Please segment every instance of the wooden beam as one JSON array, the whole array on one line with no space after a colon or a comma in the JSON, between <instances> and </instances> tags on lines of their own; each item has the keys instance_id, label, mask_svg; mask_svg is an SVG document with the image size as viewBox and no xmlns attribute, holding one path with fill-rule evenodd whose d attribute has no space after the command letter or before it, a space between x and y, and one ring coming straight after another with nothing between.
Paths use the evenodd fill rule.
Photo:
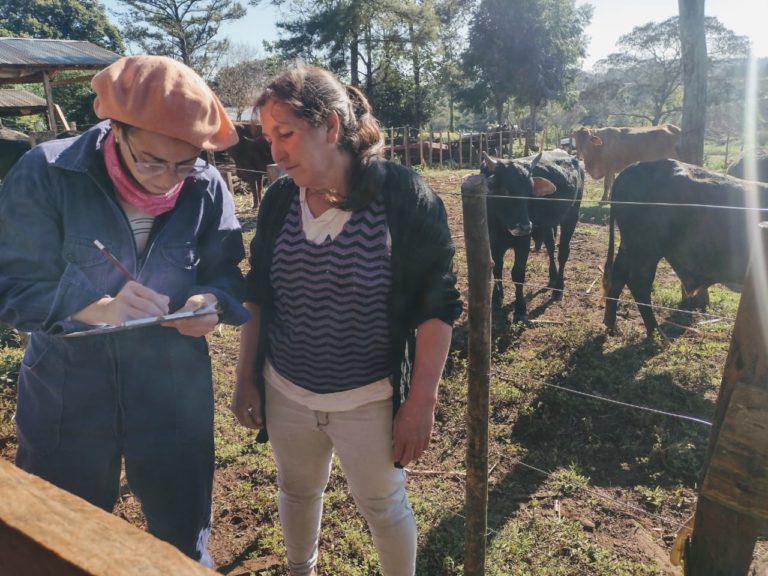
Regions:
<instances>
[{"instance_id":1,"label":"wooden beam","mask_svg":"<svg viewBox=\"0 0 768 576\"><path fill-rule=\"evenodd\" d=\"M185 556L174 547L69 493L0 459L0 570L0 574L33 574L57 576L164 576L182 573L186 576L214 576L214 572Z\"/></svg>"},{"instance_id":2,"label":"wooden beam","mask_svg":"<svg viewBox=\"0 0 768 576\"><path fill-rule=\"evenodd\" d=\"M44 88L45 97L48 109L47 114L49 125L49 129L53 131L54 134L58 133L54 108L53 105L53 101L51 85L49 76L47 72L43 72L42 77Z\"/></svg>"},{"instance_id":3,"label":"wooden beam","mask_svg":"<svg viewBox=\"0 0 768 576\"><path fill-rule=\"evenodd\" d=\"M65 131L70 131L70 126L63 113L63 112L58 104L54 104L54 109L56 116L58 120L61 124Z\"/></svg>"},{"instance_id":4,"label":"wooden beam","mask_svg":"<svg viewBox=\"0 0 768 576\"><path fill-rule=\"evenodd\" d=\"M88 82L92 79L95 74L89 74L91 75L86 75L68 78L60 80L52 81L50 83L51 86L59 86L72 84L77 83Z\"/></svg>"}]
</instances>

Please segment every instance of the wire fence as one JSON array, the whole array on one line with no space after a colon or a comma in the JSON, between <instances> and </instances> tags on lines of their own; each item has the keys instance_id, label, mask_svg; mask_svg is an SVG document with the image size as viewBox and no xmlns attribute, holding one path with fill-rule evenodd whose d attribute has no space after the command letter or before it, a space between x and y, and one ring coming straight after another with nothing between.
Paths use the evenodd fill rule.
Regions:
<instances>
[{"instance_id":1,"label":"wire fence","mask_svg":"<svg viewBox=\"0 0 768 576\"><path fill-rule=\"evenodd\" d=\"M709 430L712 426L712 422L697 416L663 409L652 405L645 405L641 402L628 402L576 386L548 381L529 374L522 378L523 382L518 382L504 374L500 366L492 363L490 377L522 389L533 386L550 389L558 393L588 402L602 403L630 411L638 411L684 422ZM669 313L695 315L705 318L704 322L735 322L735 318L725 315L712 314L705 312L618 298L607 298L592 289L596 281L587 286L579 286L561 289L531 282L509 282L505 279L491 280L492 284L528 289L546 290L555 293L589 299L612 300L618 303L631 304ZM761 220L767 209L760 206L736 205L724 205L700 203L694 204L671 202L658 203L609 201L599 203L604 206L617 205L641 208L708 210L732 210L745 214L750 212L757 213ZM584 487L585 492L610 501L634 513L641 514L665 525L672 526L676 531L682 528L686 523L677 522L660 515L650 513L644 509L629 503L613 499L600 492ZM573 203L572 199L531 198L519 196L491 195L484 197L502 200L543 201L563 201ZM553 478L553 473L518 459L515 464L532 470L549 478ZM453 237L458 251L466 251L462 238ZM462 196L461 192L441 191L439 195ZM583 204L592 200L581 200Z\"/></svg>"}]
</instances>

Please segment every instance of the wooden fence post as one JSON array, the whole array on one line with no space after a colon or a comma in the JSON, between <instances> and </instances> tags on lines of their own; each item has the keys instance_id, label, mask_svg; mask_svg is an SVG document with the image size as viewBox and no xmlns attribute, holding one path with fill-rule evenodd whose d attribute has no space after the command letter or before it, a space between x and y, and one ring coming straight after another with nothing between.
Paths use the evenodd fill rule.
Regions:
<instances>
[{"instance_id":1,"label":"wooden fence post","mask_svg":"<svg viewBox=\"0 0 768 576\"><path fill-rule=\"evenodd\" d=\"M395 160L395 143L394 127L390 127L390 160Z\"/></svg>"},{"instance_id":2,"label":"wooden fence post","mask_svg":"<svg viewBox=\"0 0 768 576\"><path fill-rule=\"evenodd\" d=\"M404 129L403 141L405 165L409 167L411 166L410 153L410 144L409 139L410 133L410 129L407 125Z\"/></svg>"},{"instance_id":3,"label":"wooden fence post","mask_svg":"<svg viewBox=\"0 0 768 576\"><path fill-rule=\"evenodd\" d=\"M429 167L432 167L432 155L434 140L434 133L432 127L430 127L430 131L428 143L428 152L427 163Z\"/></svg>"},{"instance_id":4,"label":"wooden fence post","mask_svg":"<svg viewBox=\"0 0 768 576\"><path fill-rule=\"evenodd\" d=\"M439 165L442 170L443 167L443 144L442 129L439 134Z\"/></svg>"},{"instance_id":5,"label":"wooden fence post","mask_svg":"<svg viewBox=\"0 0 768 576\"><path fill-rule=\"evenodd\" d=\"M463 140L460 132L459 137L458 141L457 139L459 154L459 167L460 169L464 167L463 162Z\"/></svg>"},{"instance_id":6,"label":"wooden fence post","mask_svg":"<svg viewBox=\"0 0 768 576\"><path fill-rule=\"evenodd\" d=\"M488 232L486 198L487 190L482 175L470 175L461 185L465 239L468 268L468 312L469 334L468 359L467 432L465 523L465 551L464 576L482 576L485 572L488 492L488 439L491 326L491 261Z\"/></svg>"},{"instance_id":7,"label":"wooden fence post","mask_svg":"<svg viewBox=\"0 0 768 576\"><path fill-rule=\"evenodd\" d=\"M752 234L754 253L741 298L725 367L706 455L701 493L698 500L693 531L685 547L685 576L739 576L748 574L757 537L763 532L768 520L768 435L765 428L768 423L768 310L765 305L768 286L766 275L768 240L768 227L760 224L760 232Z\"/></svg>"},{"instance_id":8,"label":"wooden fence post","mask_svg":"<svg viewBox=\"0 0 768 576\"><path fill-rule=\"evenodd\" d=\"M424 145L422 133L420 128L417 128L418 132L418 136L419 154L420 165L423 166L425 162L424 161Z\"/></svg>"}]
</instances>

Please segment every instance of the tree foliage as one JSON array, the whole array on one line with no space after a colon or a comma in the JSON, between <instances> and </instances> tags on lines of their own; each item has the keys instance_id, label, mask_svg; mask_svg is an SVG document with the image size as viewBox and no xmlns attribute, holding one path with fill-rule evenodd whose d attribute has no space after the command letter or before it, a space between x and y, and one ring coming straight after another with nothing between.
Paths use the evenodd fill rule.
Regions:
<instances>
[{"instance_id":1,"label":"tree foliage","mask_svg":"<svg viewBox=\"0 0 768 576\"><path fill-rule=\"evenodd\" d=\"M503 108L510 98L530 108L533 119L537 110L550 101L567 102L571 96L570 92L580 67L580 61L586 55L587 39L584 31L591 19L592 10L590 5L576 6L575 0L481 0L470 25L468 46L463 56L463 65L466 76L475 80L462 93L462 101L471 108L492 107L496 112L497 123L503 123Z\"/></svg>"},{"instance_id":2,"label":"tree foliage","mask_svg":"<svg viewBox=\"0 0 768 576\"><path fill-rule=\"evenodd\" d=\"M118 29L109 22L104 6L96 0L0 0L0 13L3 17L0 21L0 36L9 36L44 39L64 39L89 41L106 49L121 53L125 50L122 37Z\"/></svg>"},{"instance_id":3,"label":"tree foliage","mask_svg":"<svg viewBox=\"0 0 768 576\"><path fill-rule=\"evenodd\" d=\"M169 56L183 62L205 77L211 76L221 55L226 53L229 43L228 39L217 39L221 24L242 18L247 13L242 4L236 0L118 0L126 9L121 14L121 21L126 39L140 47L146 53Z\"/></svg>"},{"instance_id":4,"label":"tree foliage","mask_svg":"<svg viewBox=\"0 0 768 576\"><path fill-rule=\"evenodd\" d=\"M278 28L285 33L273 46L284 58L297 58L324 65L352 84L361 87L373 105L375 113L384 124L399 124L422 125L428 121L434 107L442 54L440 42L441 18L447 6L467 5L470 0L271 0L289 16L278 22Z\"/></svg>"},{"instance_id":5,"label":"tree foliage","mask_svg":"<svg viewBox=\"0 0 768 576\"><path fill-rule=\"evenodd\" d=\"M251 108L258 94L266 85L269 74L269 70L266 60L252 60L220 68L214 80L214 89L224 105L235 109L236 117L238 121L242 119L243 112Z\"/></svg>"},{"instance_id":6,"label":"tree foliage","mask_svg":"<svg viewBox=\"0 0 768 576\"><path fill-rule=\"evenodd\" d=\"M682 110L682 71L679 20L677 15L659 23L651 22L636 27L629 33L621 36L617 44L618 50L596 64L594 79L582 94L582 103L593 112L592 119L600 123L640 124L647 123L655 125L667 121L677 121ZM737 72L743 65L748 47L747 39L728 30L715 17L705 17L705 28L712 92L709 100L731 99L736 90Z\"/></svg>"}]
</instances>

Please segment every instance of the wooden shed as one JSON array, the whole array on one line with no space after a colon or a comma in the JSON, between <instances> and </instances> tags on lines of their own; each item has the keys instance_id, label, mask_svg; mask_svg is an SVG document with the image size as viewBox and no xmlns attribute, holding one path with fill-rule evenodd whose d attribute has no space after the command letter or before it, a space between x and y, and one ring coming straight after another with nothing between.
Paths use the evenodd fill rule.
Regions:
<instances>
[{"instance_id":1,"label":"wooden shed","mask_svg":"<svg viewBox=\"0 0 768 576\"><path fill-rule=\"evenodd\" d=\"M57 109L52 97L52 86L88 81L96 73L122 56L86 41L0 37L0 85L34 83L43 83L45 93L45 108L50 128L54 132L68 130L69 126L61 111ZM82 70L86 74L57 81L56 76L62 71ZM14 96L8 94L4 98L10 101ZM29 92L14 90L31 96ZM23 97L16 93L15 97ZM18 109L26 109L23 105Z\"/></svg>"}]
</instances>

